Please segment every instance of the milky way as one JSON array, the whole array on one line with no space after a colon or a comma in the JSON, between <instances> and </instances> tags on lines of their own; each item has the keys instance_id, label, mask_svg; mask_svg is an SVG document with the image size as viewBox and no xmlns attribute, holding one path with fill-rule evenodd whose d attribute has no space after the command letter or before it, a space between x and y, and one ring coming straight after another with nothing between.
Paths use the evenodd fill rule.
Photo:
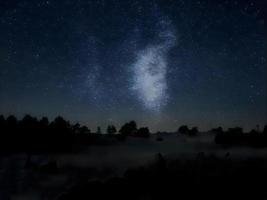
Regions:
<instances>
[{"instance_id":1,"label":"milky way","mask_svg":"<svg viewBox=\"0 0 267 200\"><path fill-rule=\"evenodd\" d=\"M132 89L137 95L140 100L147 109L154 111L160 111L163 106L167 104L168 98L167 71L167 66L168 64L167 59L167 55L170 49L175 45L176 41L176 37L172 28L170 21L165 19L160 21L159 24L158 36L155 40L155 44L150 44L145 48L141 50L137 53L137 57L133 67L134 72L133 76L134 80L133 79Z\"/></svg>"},{"instance_id":2,"label":"milky way","mask_svg":"<svg viewBox=\"0 0 267 200\"><path fill-rule=\"evenodd\" d=\"M105 127L112 122L118 129L125 122L135 119L139 126L147 126L152 131L176 131L181 124L198 126L201 131L221 126L225 128L239 126L247 130L254 128L257 123L262 127L266 122L266 93L267 89L266 78L266 57L267 43L266 38L265 1L253 0L218 1L204 0L153 0L149 1L139 0L70 0L66 1L46 0L19 0L5 1L1 0L0 5L0 114L8 115L13 114L19 117L30 114L40 117L46 115L51 119L60 115L71 121L76 121L87 125L93 130L98 126Z\"/></svg>"}]
</instances>

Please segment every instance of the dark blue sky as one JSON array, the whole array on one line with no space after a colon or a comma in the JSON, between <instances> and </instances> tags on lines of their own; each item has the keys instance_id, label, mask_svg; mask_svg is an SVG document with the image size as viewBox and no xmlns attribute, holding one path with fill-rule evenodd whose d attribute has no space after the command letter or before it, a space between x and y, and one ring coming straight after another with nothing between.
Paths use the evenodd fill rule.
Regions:
<instances>
[{"instance_id":1,"label":"dark blue sky","mask_svg":"<svg viewBox=\"0 0 267 200\"><path fill-rule=\"evenodd\" d=\"M135 1L125 0L97 0L93 1L71 0L62 1L50 0L13 0L0 3L0 112L6 115L11 114L21 117L27 113L40 117L45 115L52 119L59 114L74 122L78 121L89 126L93 131L98 125L103 127L110 123L119 125L134 118L140 125L149 126L153 131L162 130L173 131L182 124L195 125L204 130L220 125L224 127L239 126L246 128L254 128L256 124L263 125L266 121L266 44L266 22L264 18L263 1L220 0L216 1L174 0Z\"/></svg>"}]
</instances>

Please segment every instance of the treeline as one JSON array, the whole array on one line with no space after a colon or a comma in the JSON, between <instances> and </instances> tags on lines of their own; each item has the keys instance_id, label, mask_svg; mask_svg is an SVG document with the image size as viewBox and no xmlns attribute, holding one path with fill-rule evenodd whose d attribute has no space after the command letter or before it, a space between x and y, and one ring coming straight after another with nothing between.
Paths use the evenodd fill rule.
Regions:
<instances>
[{"instance_id":1,"label":"treeline","mask_svg":"<svg viewBox=\"0 0 267 200\"><path fill-rule=\"evenodd\" d=\"M230 128L226 131L222 131L224 130L220 127L216 129L213 129L212 132L216 133L215 139L215 143L225 145L245 145L258 147L267 146L267 126L265 126L262 132L258 130L253 129L248 133L244 133L242 128L238 127L232 128Z\"/></svg>"},{"instance_id":2,"label":"treeline","mask_svg":"<svg viewBox=\"0 0 267 200\"><path fill-rule=\"evenodd\" d=\"M142 137L147 138L150 136L150 132L147 127L137 128L137 125L135 121L131 121L123 125L118 132L114 125L110 125L107 127L106 134L101 134L102 132L99 126L96 133L92 133L90 129L86 126L82 126L78 123L72 124L60 116L56 117L53 121L49 122L48 117L43 117L39 119L30 115L26 115L19 121L15 116L11 115L6 118L2 115L0 115L0 152L16 152L20 151L27 152L57 152L72 151L75 145L101 143L106 143L112 138L118 140L124 140L128 136Z\"/></svg>"},{"instance_id":3,"label":"treeline","mask_svg":"<svg viewBox=\"0 0 267 200\"><path fill-rule=\"evenodd\" d=\"M193 136L197 135L198 131L199 133L198 127L192 127L190 130L190 127L189 129L187 125L183 125L178 128L177 133L190 136Z\"/></svg>"}]
</instances>

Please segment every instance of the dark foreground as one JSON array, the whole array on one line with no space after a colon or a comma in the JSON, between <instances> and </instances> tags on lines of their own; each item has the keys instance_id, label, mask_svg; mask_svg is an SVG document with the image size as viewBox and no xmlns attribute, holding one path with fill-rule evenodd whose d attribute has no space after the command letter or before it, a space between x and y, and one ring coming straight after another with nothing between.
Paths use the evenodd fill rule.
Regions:
<instances>
[{"instance_id":1,"label":"dark foreground","mask_svg":"<svg viewBox=\"0 0 267 200\"><path fill-rule=\"evenodd\" d=\"M267 159L258 158L243 160L232 160L226 154L225 158L218 158L214 156L206 156L201 153L193 160L165 160L164 157L158 154L155 162L149 166L132 169L126 171L123 177L117 177L102 181L88 181L85 179L68 190L57 199L63 200L84 199L131 199L135 200L142 199L228 199L258 199L267 199L266 181L267 179Z\"/></svg>"},{"instance_id":2,"label":"dark foreground","mask_svg":"<svg viewBox=\"0 0 267 200\"><path fill-rule=\"evenodd\" d=\"M71 124L60 116L50 123L46 117L39 119L26 115L23 119L18 121L13 115L6 118L0 116L0 200L21 199L47 200L112 199L131 199L135 200L152 199L222 199L257 199L267 199L266 183L267 179L267 126L262 130L254 130L245 134L241 128L237 127L224 131L221 127L214 129L207 133L199 133L196 127L190 129L186 126L181 126L176 133L159 133L151 135L147 127L138 128L134 120L125 124L117 131L113 124L107 127L107 134L102 134L99 127L97 133L92 133L88 127L77 124Z\"/></svg>"}]
</instances>

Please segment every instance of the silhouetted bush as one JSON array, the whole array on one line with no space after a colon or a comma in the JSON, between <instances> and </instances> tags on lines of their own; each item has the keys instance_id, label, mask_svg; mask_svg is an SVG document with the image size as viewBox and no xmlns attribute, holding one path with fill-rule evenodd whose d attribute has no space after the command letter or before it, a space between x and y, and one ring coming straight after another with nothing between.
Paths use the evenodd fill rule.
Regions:
<instances>
[{"instance_id":1,"label":"silhouetted bush","mask_svg":"<svg viewBox=\"0 0 267 200\"><path fill-rule=\"evenodd\" d=\"M181 126L180 126L177 132L181 134L192 136L195 136L198 132L198 128L197 127L193 127L191 130L187 127L189 126L183 125Z\"/></svg>"},{"instance_id":2,"label":"silhouetted bush","mask_svg":"<svg viewBox=\"0 0 267 200\"><path fill-rule=\"evenodd\" d=\"M179 127L178 132L179 133L184 134L188 134L189 133L189 129L188 126L184 125L183 125Z\"/></svg>"},{"instance_id":3,"label":"silhouetted bush","mask_svg":"<svg viewBox=\"0 0 267 200\"><path fill-rule=\"evenodd\" d=\"M12 128L16 128L18 124L18 121L16 117L12 115L11 115L6 119L6 123L8 127L12 129Z\"/></svg>"},{"instance_id":4,"label":"silhouetted bush","mask_svg":"<svg viewBox=\"0 0 267 200\"><path fill-rule=\"evenodd\" d=\"M137 126L135 121L131 121L123 125L119 131L119 133L125 136L127 136L135 134L137 130Z\"/></svg>"},{"instance_id":5,"label":"silhouetted bush","mask_svg":"<svg viewBox=\"0 0 267 200\"><path fill-rule=\"evenodd\" d=\"M199 132L197 127L193 127L189 132L189 135L194 136Z\"/></svg>"},{"instance_id":6,"label":"silhouetted bush","mask_svg":"<svg viewBox=\"0 0 267 200\"><path fill-rule=\"evenodd\" d=\"M150 136L150 132L148 128L147 127L143 127L138 129L136 134L134 135L138 137L148 138Z\"/></svg>"},{"instance_id":7,"label":"silhouetted bush","mask_svg":"<svg viewBox=\"0 0 267 200\"><path fill-rule=\"evenodd\" d=\"M234 135L234 134L237 135L242 135L243 133L243 129L240 127L236 127L234 128L230 128L228 129L228 133Z\"/></svg>"},{"instance_id":8,"label":"silhouetted bush","mask_svg":"<svg viewBox=\"0 0 267 200\"><path fill-rule=\"evenodd\" d=\"M251 135L258 135L260 133L258 132L254 129L253 129L248 133Z\"/></svg>"},{"instance_id":9,"label":"silhouetted bush","mask_svg":"<svg viewBox=\"0 0 267 200\"><path fill-rule=\"evenodd\" d=\"M239 127L235 127L237 128L229 128L228 131L224 132L218 132L215 137L215 141L217 144L228 145L247 145L257 147L267 146L267 135L264 134L264 131L261 133L253 129L248 133L243 133L243 129Z\"/></svg>"},{"instance_id":10,"label":"silhouetted bush","mask_svg":"<svg viewBox=\"0 0 267 200\"><path fill-rule=\"evenodd\" d=\"M108 125L107 129L107 133L111 135L116 133L117 132L116 127L112 125Z\"/></svg>"},{"instance_id":11,"label":"silhouetted bush","mask_svg":"<svg viewBox=\"0 0 267 200\"><path fill-rule=\"evenodd\" d=\"M263 134L266 135L267 135L267 125L265 125L263 130Z\"/></svg>"},{"instance_id":12,"label":"silhouetted bush","mask_svg":"<svg viewBox=\"0 0 267 200\"><path fill-rule=\"evenodd\" d=\"M223 132L223 128L221 127L217 127L219 128L214 128L209 131L216 134L224 133Z\"/></svg>"},{"instance_id":13,"label":"silhouetted bush","mask_svg":"<svg viewBox=\"0 0 267 200\"><path fill-rule=\"evenodd\" d=\"M4 127L6 122L5 123L5 119L3 115L0 115L0 125L1 131Z\"/></svg>"},{"instance_id":14,"label":"silhouetted bush","mask_svg":"<svg viewBox=\"0 0 267 200\"><path fill-rule=\"evenodd\" d=\"M102 134L101 127L99 125L97 128L97 134Z\"/></svg>"}]
</instances>

